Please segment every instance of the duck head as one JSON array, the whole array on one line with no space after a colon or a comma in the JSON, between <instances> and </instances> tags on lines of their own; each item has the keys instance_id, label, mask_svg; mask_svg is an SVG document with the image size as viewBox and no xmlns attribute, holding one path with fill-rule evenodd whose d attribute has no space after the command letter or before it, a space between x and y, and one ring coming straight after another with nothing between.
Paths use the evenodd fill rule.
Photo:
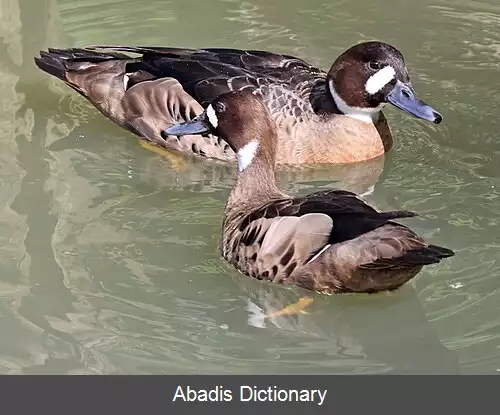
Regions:
<instances>
[{"instance_id":1,"label":"duck head","mask_svg":"<svg viewBox=\"0 0 500 415\"><path fill-rule=\"evenodd\" d=\"M257 158L270 166L274 166L277 141L277 130L276 125L264 103L248 89L221 94L198 116L187 122L173 125L162 132L162 135L172 135L179 136L195 134L211 133L225 140L236 154L238 162L238 168L240 173L247 169Z\"/></svg>"},{"instance_id":2,"label":"duck head","mask_svg":"<svg viewBox=\"0 0 500 415\"><path fill-rule=\"evenodd\" d=\"M329 72L327 78L329 90L339 111L347 115L367 121L372 121L377 119L381 109L388 103L413 116L439 124L442 120L441 114L418 98L411 82L402 54L394 47L388 44L380 42L366 42L351 47L336 59Z\"/></svg>"}]
</instances>

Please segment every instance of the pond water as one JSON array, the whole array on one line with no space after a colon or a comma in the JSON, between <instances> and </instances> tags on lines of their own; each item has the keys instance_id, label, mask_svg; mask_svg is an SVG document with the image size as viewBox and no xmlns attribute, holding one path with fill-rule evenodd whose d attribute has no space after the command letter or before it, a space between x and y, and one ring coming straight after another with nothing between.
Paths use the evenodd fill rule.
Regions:
<instances>
[{"instance_id":1,"label":"pond water","mask_svg":"<svg viewBox=\"0 0 500 415\"><path fill-rule=\"evenodd\" d=\"M0 373L106 374L199 373L251 374L494 373L500 371L500 162L500 95L497 87L500 74L500 6L497 1L387 0L383 3L367 1L189 0L135 2L130 0L3 0L0 4L0 335ZM186 162L143 147L136 137L114 125L68 87L38 70L32 60L40 49L102 43L196 47L212 46L263 49L297 55L326 69L340 52L361 40L378 39L394 44L403 52L416 90L421 98L442 112L445 121L437 126L408 117L392 107L385 111L395 134L395 147L384 159L343 169L337 167L280 170L277 175L282 189L295 195L332 185L360 192L375 188L366 198L380 209L410 209L422 215L404 222L433 242L456 250L456 257L423 270L415 280L391 295L315 296L307 314L261 319L262 315L281 309L309 293L296 289L262 283L240 275L218 257L218 245L223 208L237 168L205 161Z\"/></svg>"}]
</instances>

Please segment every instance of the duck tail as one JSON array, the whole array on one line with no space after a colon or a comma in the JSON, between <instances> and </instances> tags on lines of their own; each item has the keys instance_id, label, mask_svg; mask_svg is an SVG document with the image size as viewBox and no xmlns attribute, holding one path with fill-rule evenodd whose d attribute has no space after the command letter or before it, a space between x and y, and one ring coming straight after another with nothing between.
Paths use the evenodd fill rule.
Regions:
<instances>
[{"instance_id":1,"label":"duck tail","mask_svg":"<svg viewBox=\"0 0 500 415\"><path fill-rule=\"evenodd\" d=\"M362 264L359 268L368 269L381 269L400 268L398 269L411 268L417 266L424 266L439 263L441 260L455 255L454 251L450 249L435 245L430 244L407 252L403 255L397 258L380 258L370 263Z\"/></svg>"},{"instance_id":2,"label":"duck tail","mask_svg":"<svg viewBox=\"0 0 500 415\"><path fill-rule=\"evenodd\" d=\"M401 258L401 262L407 266L421 266L434 264L439 263L442 259L454 256L455 254L453 250L439 246L430 244L425 247L418 249L410 251L405 255Z\"/></svg>"},{"instance_id":3,"label":"duck tail","mask_svg":"<svg viewBox=\"0 0 500 415\"><path fill-rule=\"evenodd\" d=\"M122 59L130 59L130 57L121 53L109 52L104 53L86 49L78 48L60 49L50 48L46 51L40 51L40 56L34 58L35 63L40 69L49 74L54 76L63 81L68 82L67 75L68 71L75 71L87 69L89 66L109 60Z\"/></svg>"},{"instance_id":4,"label":"duck tail","mask_svg":"<svg viewBox=\"0 0 500 415\"><path fill-rule=\"evenodd\" d=\"M431 245L428 245L426 250L430 253L432 252L432 255L438 260L445 259L443 258L453 257L455 254L453 250L443 247L435 245L429 244Z\"/></svg>"},{"instance_id":5,"label":"duck tail","mask_svg":"<svg viewBox=\"0 0 500 415\"><path fill-rule=\"evenodd\" d=\"M404 218L407 218L414 217L418 216L418 214L414 212L403 210L401 211L395 211L381 212L380 214L384 220L389 220Z\"/></svg>"},{"instance_id":6,"label":"duck tail","mask_svg":"<svg viewBox=\"0 0 500 415\"><path fill-rule=\"evenodd\" d=\"M42 51L40 53L40 57L35 57L34 59L35 63L41 70L62 80L67 82L66 73L67 69L65 65L65 61L68 58L63 55L57 53L53 53L50 48L48 52Z\"/></svg>"}]
</instances>

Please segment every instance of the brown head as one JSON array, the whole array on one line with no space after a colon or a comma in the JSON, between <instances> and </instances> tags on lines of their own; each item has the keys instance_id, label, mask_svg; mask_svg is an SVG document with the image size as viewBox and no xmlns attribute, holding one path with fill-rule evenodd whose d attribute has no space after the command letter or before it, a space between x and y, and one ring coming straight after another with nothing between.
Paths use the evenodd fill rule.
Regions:
<instances>
[{"instance_id":1,"label":"brown head","mask_svg":"<svg viewBox=\"0 0 500 415\"><path fill-rule=\"evenodd\" d=\"M438 124L442 121L442 117L435 109L418 99L414 90L401 52L394 47L385 43L372 41L358 44L350 48L340 55L333 64L328 74L328 82L329 90L339 110L344 114L367 120L376 118L383 107L389 103L409 114Z\"/></svg>"},{"instance_id":2,"label":"brown head","mask_svg":"<svg viewBox=\"0 0 500 415\"><path fill-rule=\"evenodd\" d=\"M225 140L237 155L239 171L243 171L255 160L260 160L274 168L277 142L277 127L264 103L248 89L234 91L223 94L218 97L206 108L204 112L192 120L181 124L175 125L165 130L162 134L179 136L193 134L211 133Z\"/></svg>"}]
</instances>

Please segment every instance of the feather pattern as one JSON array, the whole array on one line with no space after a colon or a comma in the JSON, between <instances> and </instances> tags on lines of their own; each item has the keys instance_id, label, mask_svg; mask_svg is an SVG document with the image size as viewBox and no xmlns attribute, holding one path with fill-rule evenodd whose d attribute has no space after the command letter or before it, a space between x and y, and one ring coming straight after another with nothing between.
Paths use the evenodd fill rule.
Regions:
<instances>
[{"instance_id":1,"label":"feather pattern","mask_svg":"<svg viewBox=\"0 0 500 415\"><path fill-rule=\"evenodd\" d=\"M205 107L218 96L224 93L249 88L269 106L273 118L286 117L291 114L295 117L310 117L315 113L312 103L319 97L311 97L312 92L318 90L317 85L325 86L326 73L296 57L261 51L214 48L209 48L200 50L169 48L95 46L92 49L142 54L142 60L133 62L134 70L140 69L151 74L156 78L171 77L177 79L188 93Z\"/></svg>"}]
</instances>

